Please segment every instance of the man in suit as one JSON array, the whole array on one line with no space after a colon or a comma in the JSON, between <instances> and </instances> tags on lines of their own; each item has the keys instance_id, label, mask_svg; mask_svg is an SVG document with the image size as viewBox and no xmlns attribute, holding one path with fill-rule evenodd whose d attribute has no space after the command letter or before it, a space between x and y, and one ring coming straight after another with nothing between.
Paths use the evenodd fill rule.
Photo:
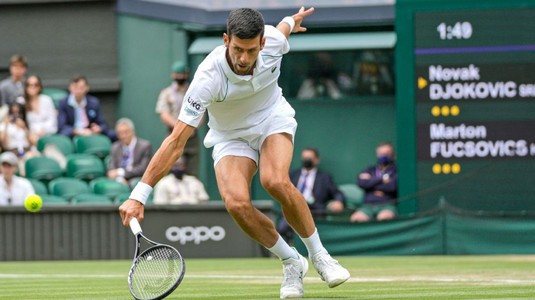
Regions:
<instances>
[{"instance_id":1,"label":"man in suit","mask_svg":"<svg viewBox=\"0 0 535 300\"><path fill-rule=\"evenodd\" d=\"M88 95L89 87L87 79L83 76L76 76L71 79L69 86L70 94L64 99L59 102L58 107L58 133L62 134L71 138L81 135L102 134L108 136L112 141L116 141L116 136L112 129L110 129L104 119L100 109L100 104L98 98Z\"/></svg>"},{"instance_id":2,"label":"man in suit","mask_svg":"<svg viewBox=\"0 0 535 300\"><path fill-rule=\"evenodd\" d=\"M365 191L364 204L361 208L352 214L350 218L350 222L367 222L372 220L383 221L394 219L397 215L397 168L395 162L395 154L394 147L390 142L385 142L378 145L376 149L377 163L368 167L359 174L357 178L357 185Z\"/></svg>"},{"instance_id":3,"label":"man in suit","mask_svg":"<svg viewBox=\"0 0 535 300\"><path fill-rule=\"evenodd\" d=\"M129 118L121 118L116 123L115 129L117 134L118 140L112 144L110 159L108 166L107 176L112 179L123 182L128 183L130 179L141 177L148 165L152 156L152 147L149 141L136 137L134 124Z\"/></svg>"},{"instance_id":4,"label":"man in suit","mask_svg":"<svg viewBox=\"0 0 535 300\"><path fill-rule=\"evenodd\" d=\"M319 151L315 148L308 147L303 150L301 154L302 164L301 168L290 172L290 180L302 194L310 209L314 218L318 219L325 217L326 212L338 213L343 211L345 204L345 198L342 192L337 187L333 180L332 176L327 172L322 171L317 168L320 162ZM293 238L293 231L284 218L280 218L277 228L280 234L290 243Z\"/></svg>"}]
</instances>

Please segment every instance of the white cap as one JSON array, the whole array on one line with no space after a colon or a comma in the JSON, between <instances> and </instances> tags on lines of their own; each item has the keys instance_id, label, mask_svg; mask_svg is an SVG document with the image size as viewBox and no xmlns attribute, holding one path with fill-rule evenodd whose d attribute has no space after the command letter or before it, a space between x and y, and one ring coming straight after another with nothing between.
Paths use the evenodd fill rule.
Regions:
<instances>
[{"instance_id":1,"label":"white cap","mask_svg":"<svg viewBox=\"0 0 535 300\"><path fill-rule=\"evenodd\" d=\"M18 164L18 160L16 155L14 153L10 152L5 152L0 155L0 163L7 163L13 166L15 166Z\"/></svg>"}]
</instances>

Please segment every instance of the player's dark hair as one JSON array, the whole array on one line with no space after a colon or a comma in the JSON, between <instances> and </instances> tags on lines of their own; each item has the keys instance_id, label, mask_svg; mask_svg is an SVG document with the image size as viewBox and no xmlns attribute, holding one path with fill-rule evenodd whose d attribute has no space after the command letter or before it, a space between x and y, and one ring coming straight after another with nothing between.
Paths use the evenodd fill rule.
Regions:
<instances>
[{"instance_id":1,"label":"player's dark hair","mask_svg":"<svg viewBox=\"0 0 535 300\"><path fill-rule=\"evenodd\" d=\"M262 40L264 32L264 20L262 14L258 11L254 9L248 8L240 8L231 11L227 20L227 34L231 39L233 35L241 39L251 39L255 38L260 35L260 40Z\"/></svg>"}]
</instances>

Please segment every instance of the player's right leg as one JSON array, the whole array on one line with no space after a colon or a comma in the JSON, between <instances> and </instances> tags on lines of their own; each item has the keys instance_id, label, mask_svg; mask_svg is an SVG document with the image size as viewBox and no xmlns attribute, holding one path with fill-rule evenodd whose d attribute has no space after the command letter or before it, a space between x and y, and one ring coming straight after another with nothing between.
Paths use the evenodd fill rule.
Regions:
<instances>
[{"instance_id":1,"label":"player's right leg","mask_svg":"<svg viewBox=\"0 0 535 300\"><path fill-rule=\"evenodd\" d=\"M256 162L247 157L227 155L220 159L215 166L216 176L218 187L226 208L230 215L243 231L256 241L265 247L269 247L275 244L279 236L271 220L252 205L250 197L250 189L252 178L256 171Z\"/></svg>"},{"instance_id":2,"label":"player's right leg","mask_svg":"<svg viewBox=\"0 0 535 300\"><path fill-rule=\"evenodd\" d=\"M215 169L218 187L228 212L243 231L256 241L277 255L283 261L283 282L281 286L280 295L281 299L290 298L300 298L304 296L303 287L303 278L308 270L308 261L293 248L290 248L278 233L272 221L252 205L250 198L250 187L253 176L256 171L256 162L247 157L233 156L225 156L217 162Z\"/></svg>"}]
</instances>

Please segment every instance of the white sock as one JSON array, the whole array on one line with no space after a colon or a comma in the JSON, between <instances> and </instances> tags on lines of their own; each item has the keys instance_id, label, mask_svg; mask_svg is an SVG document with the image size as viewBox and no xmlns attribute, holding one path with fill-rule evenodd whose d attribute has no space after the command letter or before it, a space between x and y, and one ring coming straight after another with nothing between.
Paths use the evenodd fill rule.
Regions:
<instances>
[{"instance_id":1,"label":"white sock","mask_svg":"<svg viewBox=\"0 0 535 300\"><path fill-rule=\"evenodd\" d=\"M318 234L317 227L314 232L310 237L306 238L300 237L303 242L308 250L309 256L312 256L317 253L322 251L327 252L323 245Z\"/></svg>"},{"instance_id":2,"label":"white sock","mask_svg":"<svg viewBox=\"0 0 535 300\"><path fill-rule=\"evenodd\" d=\"M298 258L297 251L293 248L289 246L283 238L279 235L279 237L276 243L273 247L267 249L282 260L284 260L290 258Z\"/></svg>"}]
</instances>

